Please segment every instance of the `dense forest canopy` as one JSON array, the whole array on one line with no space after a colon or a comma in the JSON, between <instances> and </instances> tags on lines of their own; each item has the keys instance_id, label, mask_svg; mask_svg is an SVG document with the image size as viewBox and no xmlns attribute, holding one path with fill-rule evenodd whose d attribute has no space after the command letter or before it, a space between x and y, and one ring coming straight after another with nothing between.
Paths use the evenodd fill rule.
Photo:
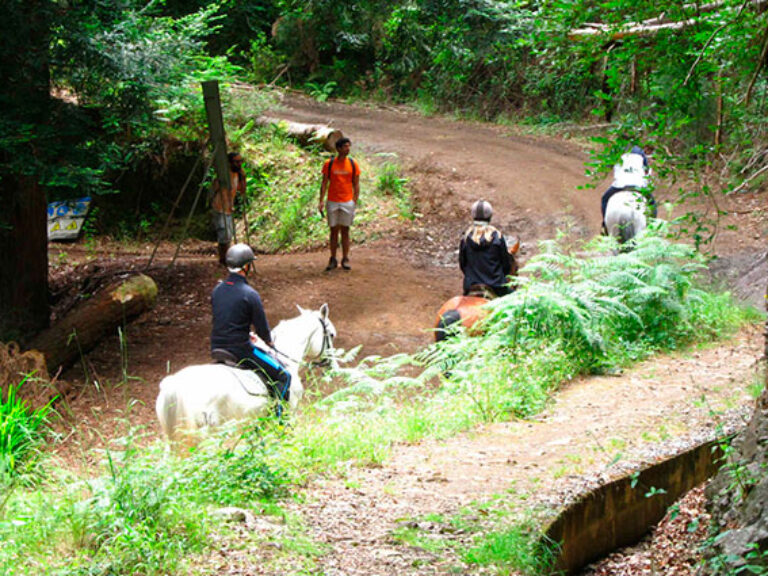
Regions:
<instances>
[{"instance_id":1,"label":"dense forest canopy","mask_svg":"<svg viewBox=\"0 0 768 576\"><path fill-rule=\"evenodd\" d=\"M298 87L319 98L337 96L414 103L425 111L447 111L484 119L546 124L576 122L600 126L590 170L600 175L632 143L640 142L653 152L656 172L701 182L680 192L683 197L738 184L760 174L765 162L766 48L768 41L766 3L761 0L724 0L705 4L670 2L638 3L622 0L608 2L449 0L302 2L293 0L196 2L115 0L41 1L7 3L2 26L4 88L1 98L0 178L5 206L0 243L7 247L20 244L12 232L49 200L117 191L115 183L149 160L164 163L169 141L199 151L206 137L199 82L211 78ZM30 254L22 258L36 271L34 286L44 277L43 246L40 218L27 236ZM41 310L43 298L39 290L30 309L23 300L37 291L9 289L14 272L0 282L6 302L16 302L14 309ZM698 238L706 241L709 223L697 221ZM19 263L7 255L4 270L18 270ZM31 322L32 328L44 325L44 312Z\"/></svg>"},{"instance_id":2,"label":"dense forest canopy","mask_svg":"<svg viewBox=\"0 0 768 576\"><path fill-rule=\"evenodd\" d=\"M261 2L242 1L146 2L122 0L109 2L11 2L2 34L8 53L28 54L4 60L6 77L30 73L45 62L36 83L46 80L56 105L39 124L22 121L40 106L15 90L4 90L3 129L17 137L3 139L3 171L33 173L51 191L61 187L97 189L110 179L99 176L128 167L160 137L201 138L197 80L213 78L283 83L333 95L420 102L425 106L493 119L507 117L545 123L569 120L589 121L591 114L611 122L613 156L631 139L690 160L712 159L719 150L740 149L743 168L759 151L765 102L766 3L759 0L727 0L705 4L670 2L540 2L470 0L385 2L374 0L349 2L277 0ZM33 41L20 38L34 25ZM55 127L56 138L47 134L46 127Z\"/></svg>"}]
</instances>

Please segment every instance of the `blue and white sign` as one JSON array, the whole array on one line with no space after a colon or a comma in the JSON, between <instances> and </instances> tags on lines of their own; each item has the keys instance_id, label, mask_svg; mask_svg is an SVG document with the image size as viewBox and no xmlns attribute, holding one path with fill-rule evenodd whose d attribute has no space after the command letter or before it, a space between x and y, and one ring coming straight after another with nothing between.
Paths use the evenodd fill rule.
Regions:
<instances>
[{"instance_id":1,"label":"blue and white sign","mask_svg":"<svg viewBox=\"0 0 768 576\"><path fill-rule=\"evenodd\" d=\"M80 198L80 199L60 201L49 203L47 211L48 215L48 240L76 240L80 233L89 209L91 201L91 197Z\"/></svg>"}]
</instances>

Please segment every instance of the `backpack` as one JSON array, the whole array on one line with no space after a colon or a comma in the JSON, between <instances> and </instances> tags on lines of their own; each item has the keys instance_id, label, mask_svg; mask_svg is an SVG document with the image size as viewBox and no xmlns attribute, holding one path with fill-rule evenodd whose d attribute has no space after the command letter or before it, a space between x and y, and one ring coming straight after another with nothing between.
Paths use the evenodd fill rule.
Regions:
<instances>
[{"instance_id":1,"label":"backpack","mask_svg":"<svg viewBox=\"0 0 768 576\"><path fill-rule=\"evenodd\" d=\"M357 165L351 157L347 157L350 161L352 168L352 176L353 182L355 176L358 171L357 169ZM328 176L330 180L332 166L336 156L331 157L328 165Z\"/></svg>"}]
</instances>

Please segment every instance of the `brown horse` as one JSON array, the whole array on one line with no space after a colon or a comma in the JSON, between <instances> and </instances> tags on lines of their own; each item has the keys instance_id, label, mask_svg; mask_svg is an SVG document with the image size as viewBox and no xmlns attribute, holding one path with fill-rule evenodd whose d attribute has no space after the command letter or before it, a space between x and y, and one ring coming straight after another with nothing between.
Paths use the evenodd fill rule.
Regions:
<instances>
[{"instance_id":1,"label":"brown horse","mask_svg":"<svg viewBox=\"0 0 768 576\"><path fill-rule=\"evenodd\" d=\"M488 310L482 306L496 296L488 286L482 285L473 285L470 289L470 293L465 296L455 296L446 301L439 309L435 329L435 341L439 342L447 338L450 326L460 321L465 328L471 333L474 325L487 316ZM518 266L515 256L519 250L520 243L518 239L508 250L511 258L511 267L509 278L516 276L518 271Z\"/></svg>"}]
</instances>

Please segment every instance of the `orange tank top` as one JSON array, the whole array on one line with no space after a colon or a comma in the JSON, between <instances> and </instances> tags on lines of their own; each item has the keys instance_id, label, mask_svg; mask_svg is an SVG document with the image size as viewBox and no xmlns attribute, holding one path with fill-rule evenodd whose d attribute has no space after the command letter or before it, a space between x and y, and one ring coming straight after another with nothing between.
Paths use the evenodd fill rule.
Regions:
<instances>
[{"instance_id":1,"label":"orange tank top","mask_svg":"<svg viewBox=\"0 0 768 576\"><path fill-rule=\"evenodd\" d=\"M356 162L353 169L352 159L347 156L343 161L336 157L333 162L331 168L331 175L328 174L328 168L331 160L326 161L323 167L323 174L329 177L328 200L335 202L348 202L354 200L354 176L359 176L359 166Z\"/></svg>"}]
</instances>

